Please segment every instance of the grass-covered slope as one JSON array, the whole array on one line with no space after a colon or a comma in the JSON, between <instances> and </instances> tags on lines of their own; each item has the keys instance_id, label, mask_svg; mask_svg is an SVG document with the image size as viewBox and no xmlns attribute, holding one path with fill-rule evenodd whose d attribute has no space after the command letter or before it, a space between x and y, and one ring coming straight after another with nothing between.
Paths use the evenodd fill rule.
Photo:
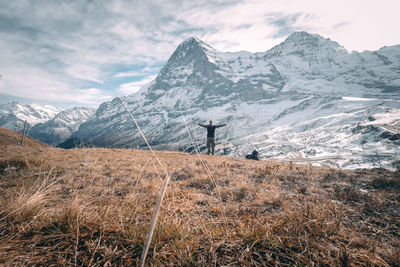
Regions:
<instances>
[{"instance_id":1,"label":"grass-covered slope","mask_svg":"<svg viewBox=\"0 0 400 267\"><path fill-rule=\"evenodd\" d=\"M6 151L6 147L13 146L17 146L21 144L21 139L22 135L21 134L5 128L4 127L0 127L0 149ZM25 135L24 140L24 146L31 148L49 148L49 146L33 138L26 136Z\"/></svg>"},{"instance_id":2,"label":"grass-covered slope","mask_svg":"<svg viewBox=\"0 0 400 267\"><path fill-rule=\"evenodd\" d=\"M162 208L147 260L148 265L206 266L239 265L250 266L339 265L400 266L400 181L399 174L381 169L348 171L271 161L254 161L212 156L202 156L213 177L209 176L198 156L179 152L156 152L172 177ZM164 175L149 151L109 149L75 149L71 150L22 148L17 145L3 146L1 161L11 163L0 168L0 265L22 265L135 266L138 262Z\"/></svg>"}]
</instances>

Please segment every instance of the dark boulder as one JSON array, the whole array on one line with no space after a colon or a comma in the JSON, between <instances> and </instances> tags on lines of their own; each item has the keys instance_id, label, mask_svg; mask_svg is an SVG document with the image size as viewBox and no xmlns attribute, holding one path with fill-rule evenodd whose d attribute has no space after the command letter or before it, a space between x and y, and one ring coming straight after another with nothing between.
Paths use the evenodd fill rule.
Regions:
<instances>
[{"instance_id":1,"label":"dark boulder","mask_svg":"<svg viewBox=\"0 0 400 267\"><path fill-rule=\"evenodd\" d=\"M260 154L255 150L253 150L252 154L244 156L247 158L245 159L259 160L258 155Z\"/></svg>"}]
</instances>

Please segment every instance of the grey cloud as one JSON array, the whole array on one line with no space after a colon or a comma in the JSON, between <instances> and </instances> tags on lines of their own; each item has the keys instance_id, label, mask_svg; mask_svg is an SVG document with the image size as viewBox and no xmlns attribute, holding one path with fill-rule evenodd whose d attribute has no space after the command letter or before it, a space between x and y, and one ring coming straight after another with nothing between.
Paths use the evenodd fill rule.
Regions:
<instances>
[{"instance_id":1,"label":"grey cloud","mask_svg":"<svg viewBox=\"0 0 400 267\"><path fill-rule=\"evenodd\" d=\"M334 25L333 28L334 30L338 30L339 29L347 26L353 23L354 22L348 21L344 21L346 22L342 22Z\"/></svg>"},{"instance_id":2,"label":"grey cloud","mask_svg":"<svg viewBox=\"0 0 400 267\"><path fill-rule=\"evenodd\" d=\"M4 25L0 29L0 33L8 33L8 42L12 44L13 52L18 53L17 49L35 54L39 50L47 51L46 57L69 64L68 59L75 61L86 59L92 63L104 64L105 62L118 63L118 59L123 60L136 60L130 53L135 43L126 44L127 40L112 31L112 27L124 22L126 26L134 26L144 35L139 37L132 36L133 41L140 42L150 42L154 43L163 42L170 43L169 49L176 45L176 42L194 34L200 34L206 32L206 28L192 26L183 20L176 19L175 14L181 12L188 12L192 9L197 7L201 4L188 1L78 1L42 1L26 2L17 0L8 5L4 3L0 6L0 25ZM205 8L222 7L237 3L237 1L210 1L204 4ZM137 51L144 56L151 56L147 51ZM33 56L40 62L41 54ZM11 14L14 16L8 16L4 14ZM100 62L96 62L96 56Z\"/></svg>"},{"instance_id":3,"label":"grey cloud","mask_svg":"<svg viewBox=\"0 0 400 267\"><path fill-rule=\"evenodd\" d=\"M299 21L301 19L312 19L312 16L307 14L301 13L288 14L278 13L270 13L266 14L266 23L274 25L276 29L275 33L268 37L276 38L280 38L288 35L293 32L301 30L308 30L303 27L300 27L296 25Z\"/></svg>"},{"instance_id":4,"label":"grey cloud","mask_svg":"<svg viewBox=\"0 0 400 267\"><path fill-rule=\"evenodd\" d=\"M235 27L235 30L248 29L253 25L250 24L245 24Z\"/></svg>"},{"instance_id":5,"label":"grey cloud","mask_svg":"<svg viewBox=\"0 0 400 267\"><path fill-rule=\"evenodd\" d=\"M40 32L39 30L33 27L28 26L24 25L21 23L21 19L13 17L8 16L3 14L0 14L0 32L10 33L14 32L18 32L25 35L30 37L31 38L35 38Z\"/></svg>"}]
</instances>

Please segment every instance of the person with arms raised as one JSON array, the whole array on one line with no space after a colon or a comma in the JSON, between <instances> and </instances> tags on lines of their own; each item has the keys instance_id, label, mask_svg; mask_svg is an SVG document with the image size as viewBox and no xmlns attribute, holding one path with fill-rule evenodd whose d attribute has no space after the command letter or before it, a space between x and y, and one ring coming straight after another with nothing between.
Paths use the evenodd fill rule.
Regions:
<instances>
[{"instance_id":1,"label":"person with arms raised","mask_svg":"<svg viewBox=\"0 0 400 267\"><path fill-rule=\"evenodd\" d=\"M204 125L199 123L200 122L196 122L196 124L207 129L207 154L210 154L214 155L215 147L215 129L221 127L229 125L227 124L229 123L218 125L214 125L212 124L212 120L210 120L208 125Z\"/></svg>"}]
</instances>

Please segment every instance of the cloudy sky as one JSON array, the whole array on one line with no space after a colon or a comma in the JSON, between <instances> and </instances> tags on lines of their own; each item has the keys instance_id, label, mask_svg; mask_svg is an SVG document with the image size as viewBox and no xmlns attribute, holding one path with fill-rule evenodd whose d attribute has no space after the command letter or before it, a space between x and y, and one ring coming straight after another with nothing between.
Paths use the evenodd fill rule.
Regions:
<instances>
[{"instance_id":1,"label":"cloudy sky","mask_svg":"<svg viewBox=\"0 0 400 267\"><path fill-rule=\"evenodd\" d=\"M4 94L52 102L59 106L95 106L118 95L131 94L152 80L180 42L192 36L199 38L217 49L224 51L246 50L251 52L265 51L284 40L291 32L303 30L313 33L317 33L338 42L350 51L376 50L383 46L400 44L399 21L400 0L265 0L221 1L217 0L195 1L154 0L150 1L96 0L64 1L15 0L0 2L0 94Z\"/></svg>"}]
</instances>

